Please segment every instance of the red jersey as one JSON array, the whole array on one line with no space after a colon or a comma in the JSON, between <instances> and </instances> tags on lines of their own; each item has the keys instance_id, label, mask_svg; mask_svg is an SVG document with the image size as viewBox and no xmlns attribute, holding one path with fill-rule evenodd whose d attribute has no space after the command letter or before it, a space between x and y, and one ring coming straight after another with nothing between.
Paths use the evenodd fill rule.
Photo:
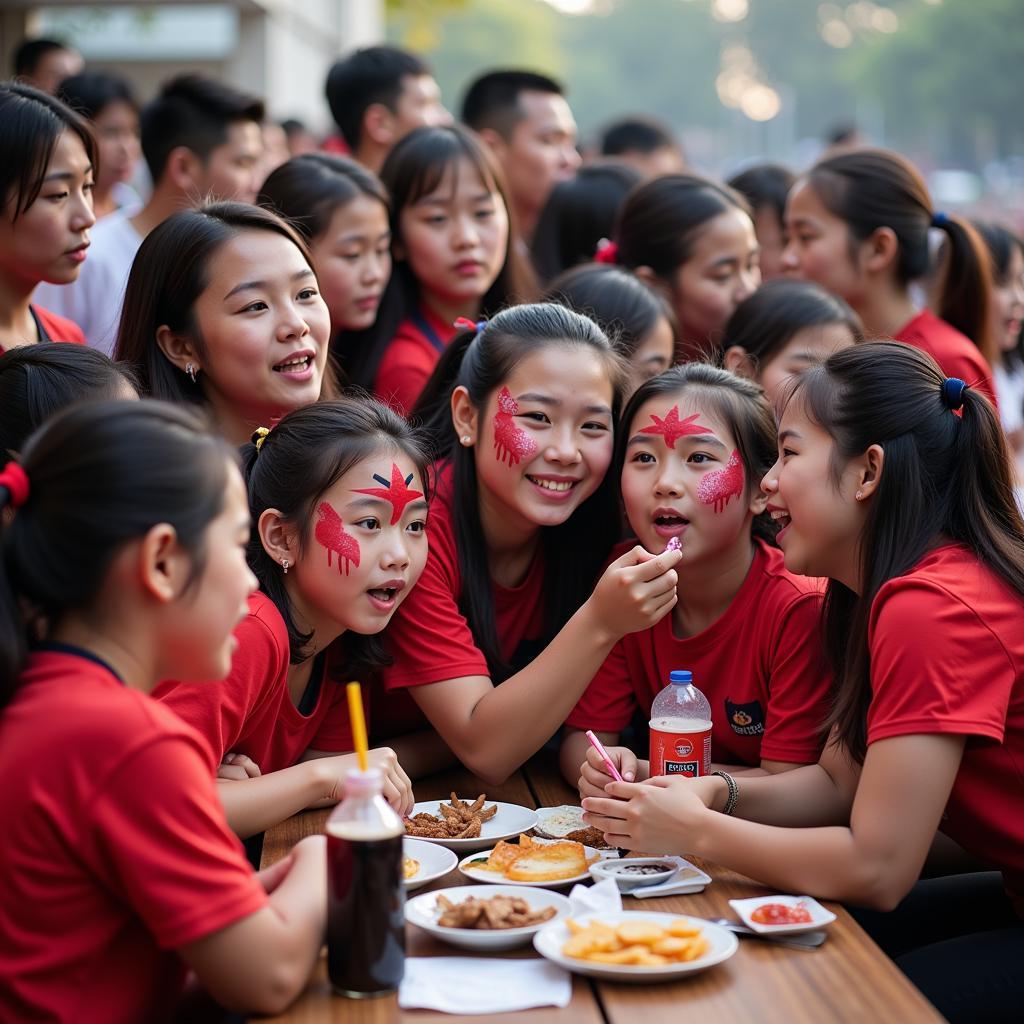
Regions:
<instances>
[{"instance_id":1,"label":"red jersey","mask_svg":"<svg viewBox=\"0 0 1024 1024\"><path fill-rule=\"evenodd\" d=\"M421 394L441 355L458 331L456 327L443 321L424 307L419 307L403 321L383 355L372 390L380 398L398 412L407 415Z\"/></svg>"},{"instance_id":2,"label":"red jersey","mask_svg":"<svg viewBox=\"0 0 1024 1024\"><path fill-rule=\"evenodd\" d=\"M983 393L996 406L995 388L991 368L975 344L966 336L928 309L923 309L895 335L895 339L920 349L932 356L947 376L960 378Z\"/></svg>"},{"instance_id":3,"label":"red jersey","mask_svg":"<svg viewBox=\"0 0 1024 1024\"><path fill-rule=\"evenodd\" d=\"M0 715L0 819L0 869L4 890L0 913L4 952L0 960L0 1020L101 1021L107 1024L162 1020L172 1014L187 972L175 950L224 929L265 906L268 897L244 857L241 844L228 829L199 737L164 706L122 684L109 668L82 652L54 647L31 655L14 699Z\"/></svg>"},{"instance_id":4,"label":"red jersey","mask_svg":"<svg viewBox=\"0 0 1024 1024\"><path fill-rule=\"evenodd\" d=\"M30 311L36 326L37 338L31 340L41 342L63 342L86 345L85 337L80 327L71 320L38 306L32 305ZM4 353L4 348L0 345L0 354Z\"/></svg>"},{"instance_id":5,"label":"red jersey","mask_svg":"<svg viewBox=\"0 0 1024 1024\"><path fill-rule=\"evenodd\" d=\"M328 673L320 671L319 692L315 706L305 715L294 705L289 692L287 675L291 660L286 624L276 606L265 594L257 592L249 598L249 614L234 631L237 644L229 677L222 683L193 683L163 682L153 695L172 709L207 740L215 769L228 751L248 755L264 774L295 765L308 749L343 752L353 750L344 685L331 681Z\"/></svg>"},{"instance_id":6,"label":"red jersey","mask_svg":"<svg viewBox=\"0 0 1024 1024\"><path fill-rule=\"evenodd\" d=\"M879 591L872 604L869 625L872 698L867 719L867 743L902 735L945 734L966 736L966 745L940 829L974 855L1000 868L1019 913L1024 917L1024 600L960 545L945 545L927 554L907 575L888 581Z\"/></svg>"},{"instance_id":7,"label":"red jersey","mask_svg":"<svg viewBox=\"0 0 1024 1024\"><path fill-rule=\"evenodd\" d=\"M490 675L485 656L479 649L458 604L463 588L451 511L452 495L449 473L439 475L437 491L431 503L427 529L429 545L428 561L418 582L395 613L388 628L388 646L395 662L381 671L386 690L392 691L464 676L486 676ZM544 602L544 570L542 556L536 555L522 583L509 589L490 581L501 656L508 663L520 667L529 660L542 639ZM387 715L386 706L380 713Z\"/></svg>"},{"instance_id":8,"label":"red jersey","mask_svg":"<svg viewBox=\"0 0 1024 1024\"><path fill-rule=\"evenodd\" d=\"M830 675L826 667L821 634L821 581L788 573L781 552L757 540L753 560L743 584L726 611L710 627L693 637L676 637L671 612L651 628L624 636L615 646L566 722L581 730L621 732L637 710L648 716L655 696L668 684L671 670L687 669L712 706L712 758L719 763L758 765L762 759L796 763L816 763L823 744L822 726L827 715ZM631 545L621 544L612 557L622 555Z\"/></svg>"}]
</instances>

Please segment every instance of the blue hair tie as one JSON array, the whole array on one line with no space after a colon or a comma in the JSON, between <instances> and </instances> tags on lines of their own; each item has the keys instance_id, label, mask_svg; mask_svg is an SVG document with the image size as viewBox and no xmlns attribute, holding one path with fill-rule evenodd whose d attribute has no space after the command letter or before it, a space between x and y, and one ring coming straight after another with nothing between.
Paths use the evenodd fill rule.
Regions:
<instances>
[{"instance_id":1,"label":"blue hair tie","mask_svg":"<svg viewBox=\"0 0 1024 1024\"><path fill-rule=\"evenodd\" d=\"M942 383L941 392L944 405L951 411L958 411L963 407L964 394L969 386L965 381L959 378L949 377Z\"/></svg>"},{"instance_id":2,"label":"blue hair tie","mask_svg":"<svg viewBox=\"0 0 1024 1024\"><path fill-rule=\"evenodd\" d=\"M943 212L939 211L934 213L932 217L931 224L934 228L944 229L950 224L949 217Z\"/></svg>"}]
</instances>

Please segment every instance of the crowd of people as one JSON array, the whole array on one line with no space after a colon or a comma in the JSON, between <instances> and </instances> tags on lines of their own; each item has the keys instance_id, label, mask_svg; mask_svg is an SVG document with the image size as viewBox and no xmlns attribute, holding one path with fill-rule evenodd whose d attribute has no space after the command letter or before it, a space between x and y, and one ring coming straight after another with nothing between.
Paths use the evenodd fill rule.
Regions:
<instances>
[{"instance_id":1,"label":"crowd of people","mask_svg":"<svg viewBox=\"0 0 1024 1024\"><path fill-rule=\"evenodd\" d=\"M617 121L583 162L566 90L553 78L520 69L487 72L469 86L456 122L424 60L389 45L358 51L332 66L325 92L338 132L320 145L300 122L271 123L261 99L199 74L177 75L140 107L129 84L53 40L33 40L17 54L18 79L0 85L0 763L2 789L0 1018L129 1021L172 1014L190 978L226 1008L274 1013L302 990L323 942L326 910L325 844L310 837L271 870L255 873L261 833L300 810L337 803L355 759L343 683L360 680L387 799L401 815L412 811L414 780L457 761L492 785L552 745L592 824L617 848L702 855L777 888L842 901L948 1019L973 1022L1017 1019L1024 986L1024 526L1016 494L1024 440L1024 244L1009 227L935 210L922 175L899 153L851 145L801 169L751 163L727 183L697 174L668 130L643 116ZM651 702L673 669L688 669L713 706L712 775L652 778L643 747ZM584 736L595 730L625 781L615 782ZM140 154L152 184L144 198L131 188Z\"/></svg>"}]
</instances>

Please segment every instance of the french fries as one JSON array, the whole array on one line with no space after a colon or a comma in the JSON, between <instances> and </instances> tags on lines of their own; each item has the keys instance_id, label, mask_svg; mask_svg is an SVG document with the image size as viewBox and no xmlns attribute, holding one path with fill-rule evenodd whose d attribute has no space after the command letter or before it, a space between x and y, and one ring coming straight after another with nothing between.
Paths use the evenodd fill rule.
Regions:
<instances>
[{"instance_id":1,"label":"french fries","mask_svg":"<svg viewBox=\"0 0 1024 1024\"><path fill-rule=\"evenodd\" d=\"M569 957L607 964L638 966L662 966L675 962L689 962L703 955L708 949L708 944L699 927L687 919L679 918L664 926L649 921L631 920L614 926L594 920L585 926L569 918L566 923L571 935L563 947L563 954Z\"/></svg>"}]
</instances>

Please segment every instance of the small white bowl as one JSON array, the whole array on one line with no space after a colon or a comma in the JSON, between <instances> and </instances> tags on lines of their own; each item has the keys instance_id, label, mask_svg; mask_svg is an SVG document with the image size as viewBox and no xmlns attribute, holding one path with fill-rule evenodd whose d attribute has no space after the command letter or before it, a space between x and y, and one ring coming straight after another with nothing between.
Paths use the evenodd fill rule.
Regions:
<instances>
[{"instance_id":1,"label":"small white bowl","mask_svg":"<svg viewBox=\"0 0 1024 1024\"><path fill-rule=\"evenodd\" d=\"M469 885L438 890L411 898L405 905L406 920L451 945L464 949L494 951L511 949L528 944L536 933L546 925L569 916L570 904L566 897L547 890L504 885ZM500 894L524 899L532 909L541 910L550 906L556 909L556 915L544 922L520 928L491 930L487 929L463 929L441 926L438 922L441 912L436 899L442 894L453 903L460 903L469 898L486 899Z\"/></svg>"},{"instance_id":2,"label":"small white bowl","mask_svg":"<svg viewBox=\"0 0 1024 1024\"><path fill-rule=\"evenodd\" d=\"M733 899L728 901L747 928L760 934L792 934L821 929L836 920L836 915L809 896L773 895L744 899ZM775 925L765 924L753 920L751 915L760 907L768 904L781 904L788 907L802 906L810 914L811 920L807 922Z\"/></svg>"},{"instance_id":3,"label":"small white bowl","mask_svg":"<svg viewBox=\"0 0 1024 1024\"><path fill-rule=\"evenodd\" d=\"M598 881L613 877L620 892L629 893L636 889L667 882L680 871L679 865L668 859L655 857L639 858L630 857L616 860L603 860L591 865L590 874ZM624 868L643 865L664 865L664 870L657 874L638 875L624 870Z\"/></svg>"},{"instance_id":4,"label":"small white bowl","mask_svg":"<svg viewBox=\"0 0 1024 1024\"><path fill-rule=\"evenodd\" d=\"M444 876L455 868L458 863L457 855L444 847L406 836L403 840L403 855L419 862L419 869L415 875L404 880L406 890L413 890Z\"/></svg>"}]
</instances>

